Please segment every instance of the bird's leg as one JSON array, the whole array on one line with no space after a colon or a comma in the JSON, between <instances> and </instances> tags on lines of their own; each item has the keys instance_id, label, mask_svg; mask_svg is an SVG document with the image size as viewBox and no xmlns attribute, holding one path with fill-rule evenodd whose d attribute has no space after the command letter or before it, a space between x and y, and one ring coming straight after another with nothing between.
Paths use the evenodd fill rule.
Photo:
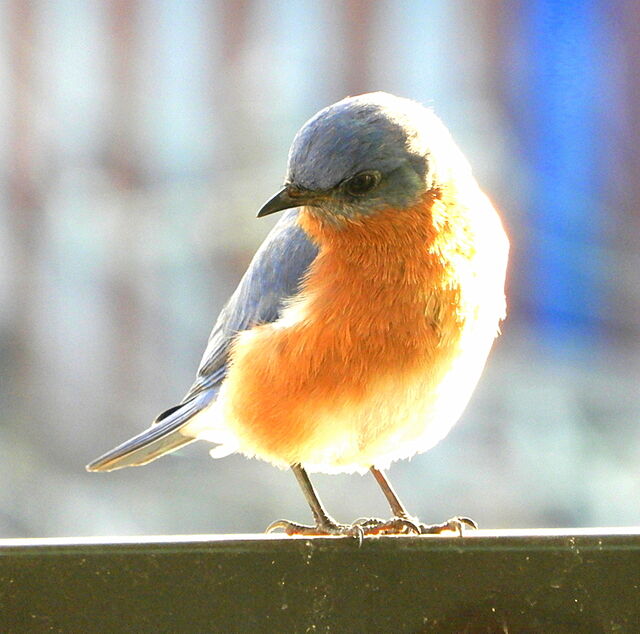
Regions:
<instances>
[{"instance_id":1,"label":"bird's leg","mask_svg":"<svg viewBox=\"0 0 640 634\"><path fill-rule=\"evenodd\" d=\"M373 466L370 467L370 471L383 492L390 506L393 515L399 517L408 517L408 514L404 506L399 499L392 486L382 471Z\"/></svg>"},{"instance_id":2,"label":"bird's leg","mask_svg":"<svg viewBox=\"0 0 640 634\"><path fill-rule=\"evenodd\" d=\"M395 492L389 481L382 471L372 466L370 470L386 498L394 516L391 520L384 522L377 520L367 520L360 524L370 533L377 529L378 533L392 533L394 528L399 528L401 533L407 532L409 524L418 534L437 534L447 531L456 531L462 536L465 525L477 530L477 524L471 519L467 517L454 517L440 524L428 525L417 522L411 518ZM380 522L376 527L375 522Z\"/></svg>"},{"instance_id":3,"label":"bird's leg","mask_svg":"<svg viewBox=\"0 0 640 634\"><path fill-rule=\"evenodd\" d=\"M365 531L360 526L339 524L329 516L321 502L304 468L299 464L292 464L291 468L311 509L315 522L315 526L308 526L292 522L288 520L278 520L274 522L265 530L269 533L281 528L287 535L341 535L354 536L361 538Z\"/></svg>"}]
</instances>

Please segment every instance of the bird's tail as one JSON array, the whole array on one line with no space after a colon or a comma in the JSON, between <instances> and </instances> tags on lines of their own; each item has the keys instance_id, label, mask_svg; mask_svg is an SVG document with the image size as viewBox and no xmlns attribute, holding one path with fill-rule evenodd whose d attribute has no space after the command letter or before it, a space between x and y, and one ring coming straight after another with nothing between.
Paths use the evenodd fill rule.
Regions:
<instances>
[{"instance_id":1,"label":"bird's tail","mask_svg":"<svg viewBox=\"0 0 640 634\"><path fill-rule=\"evenodd\" d=\"M210 389L197 395L191 399L167 410L157 417L152 426L146 430L121 444L87 465L86 470L91 471L110 471L131 466L141 466L194 441L193 437L186 436L181 433L181 429L187 424L192 417L210 405L217 395L218 389Z\"/></svg>"}]
</instances>

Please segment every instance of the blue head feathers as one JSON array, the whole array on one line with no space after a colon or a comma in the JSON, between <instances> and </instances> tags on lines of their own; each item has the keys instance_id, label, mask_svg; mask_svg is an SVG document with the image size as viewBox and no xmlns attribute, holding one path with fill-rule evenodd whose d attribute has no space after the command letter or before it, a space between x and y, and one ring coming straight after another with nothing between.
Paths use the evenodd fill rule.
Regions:
<instances>
[{"instance_id":1,"label":"blue head feathers","mask_svg":"<svg viewBox=\"0 0 640 634\"><path fill-rule=\"evenodd\" d=\"M416 202L423 193L470 172L468 164L451 138L447 129L433 112L416 102L381 92L347 98L323 109L303 125L295 137L290 150L285 188L261 210L259 216L293 206L306 205L326 214L345 217L360 216L387 207L402 209Z\"/></svg>"}]
</instances>

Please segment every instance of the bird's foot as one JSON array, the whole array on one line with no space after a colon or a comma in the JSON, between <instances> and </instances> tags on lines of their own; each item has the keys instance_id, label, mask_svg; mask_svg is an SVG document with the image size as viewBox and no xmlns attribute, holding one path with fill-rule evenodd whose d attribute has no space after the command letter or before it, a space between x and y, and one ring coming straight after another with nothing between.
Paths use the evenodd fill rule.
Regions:
<instances>
[{"instance_id":1,"label":"bird's foot","mask_svg":"<svg viewBox=\"0 0 640 634\"><path fill-rule=\"evenodd\" d=\"M344 536L355 537L361 540L365 533L362 527L354 523L353 525L340 524L332 520L328 519L313 526L300 524L287 520L277 520L270 524L266 529L266 533L274 532L281 529L286 535L319 536Z\"/></svg>"},{"instance_id":2,"label":"bird's foot","mask_svg":"<svg viewBox=\"0 0 640 634\"><path fill-rule=\"evenodd\" d=\"M461 538L463 535L465 530L469 528L475 530L479 529L476 522L470 518L462 516L456 516L440 524L428 525L419 523L420 534L440 534L447 531L456 532Z\"/></svg>"},{"instance_id":3,"label":"bird's foot","mask_svg":"<svg viewBox=\"0 0 640 634\"><path fill-rule=\"evenodd\" d=\"M420 525L411 519L397 516L388 520L384 520L377 518L361 518L355 521L353 525L361 527L365 535L405 535L412 534L421 535Z\"/></svg>"},{"instance_id":4,"label":"bird's foot","mask_svg":"<svg viewBox=\"0 0 640 634\"><path fill-rule=\"evenodd\" d=\"M340 524L329 518L313 526L300 524L287 520L277 520L267 527L266 532L270 533L281 529L286 535L317 536L342 536L355 537L361 541L364 536L373 535L409 535L440 534L448 531L457 533L462 537L465 530L469 528L476 530L478 526L475 521L467 517L457 516L439 524L427 525L407 517L396 516L388 520L384 520L377 518L361 518L350 524Z\"/></svg>"},{"instance_id":5,"label":"bird's foot","mask_svg":"<svg viewBox=\"0 0 640 634\"><path fill-rule=\"evenodd\" d=\"M464 530L470 528L475 530L479 527L475 521L467 517L457 516L446 521L440 524L428 525L421 523L417 519L404 516L397 516L385 521L377 518L364 518L357 520L353 524L360 525L363 529L365 535L409 535L440 534L448 531L455 532L463 537Z\"/></svg>"}]
</instances>

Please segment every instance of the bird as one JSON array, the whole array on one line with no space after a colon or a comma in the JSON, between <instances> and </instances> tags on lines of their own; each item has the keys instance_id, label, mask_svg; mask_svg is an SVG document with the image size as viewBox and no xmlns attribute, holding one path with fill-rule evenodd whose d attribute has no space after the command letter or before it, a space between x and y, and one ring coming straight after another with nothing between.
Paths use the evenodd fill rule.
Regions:
<instances>
[{"instance_id":1,"label":"bird","mask_svg":"<svg viewBox=\"0 0 640 634\"><path fill-rule=\"evenodd\" d=\"M408 513L385 474L391 463L429 450L445 436L460 417L476 385L506 313L505 287L509 242L499 214L474 177L470 165L438 115L419 102L380 91L348 97L321 110L299 128L290 148L284 185L258 212L258 218L284 212L259 248L237 288L217 317L193 384L180 403L160 414L149 428L87 465L88 471L107 471L146 464L198 439L215 444L209 453L216 459L238 452L292 470L312 511L313 525L278 519L266 529L293 535L342 535L431 534L477 526L470 518L459 516L438 524L424 524ZM362 473L371 472L389 503L391 519L363 518L348 524L339 523L325 510L308 473Z\"/></svg>"}]
</instances>

